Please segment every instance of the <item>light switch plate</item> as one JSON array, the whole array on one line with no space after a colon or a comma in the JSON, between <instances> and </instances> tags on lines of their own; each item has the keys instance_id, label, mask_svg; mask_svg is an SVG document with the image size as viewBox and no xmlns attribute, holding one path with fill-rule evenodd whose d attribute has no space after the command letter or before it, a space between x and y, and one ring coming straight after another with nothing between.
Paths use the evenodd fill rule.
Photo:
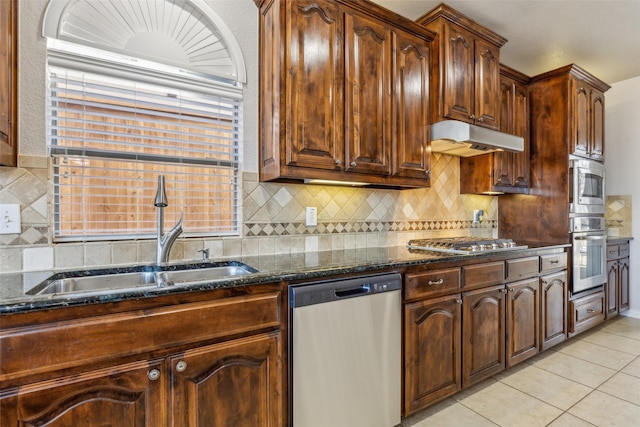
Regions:
<instances>
[{"instance_id":1,"label":"light switch plate","mask_svg":"<svg viewBox=\"0 0 640 427\"><path fill-rule=\"evenodd\" d=\"M317 226L317 208L315 207L306 207L306 226L310 227L314 227Z\"/></svg>"},{"instance_id":2,"label":"light switch plate","mask_svg":"<svg viewBox=\"0 0 640 427\"><path fill-rule=\"evenodd\" d=\"M0 206L0 234L21 234L21 229L20 205L18 204L4 204Z\"/></svg>"}]
</instances>

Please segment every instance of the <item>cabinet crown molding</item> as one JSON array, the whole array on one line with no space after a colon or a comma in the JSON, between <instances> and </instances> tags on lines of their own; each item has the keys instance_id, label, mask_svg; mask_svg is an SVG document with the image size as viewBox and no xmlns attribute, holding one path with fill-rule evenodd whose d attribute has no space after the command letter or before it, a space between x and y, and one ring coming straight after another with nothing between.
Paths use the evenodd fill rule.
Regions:
<instances>
[{"instance_id":1,"label":"cabinet crown molding","mask_svg":"<svg viewBox=\"0 0 640 427\"><path fill-rule=\"evenodd\" d=\"M538 75L531 78L531 82L537 82L543 80L568 74L585 81L604 93L605 92L612 87L611 86L591 74L576 64L570 64L563 67L547 72Z\"/></svg>"},{"instance_id":2,"label":"cabinet crown molding","mask_svg":"<svg viewBox=\"0 0 640 427\"><path fill-rule=\"evenodd\" d=\"M502 47L508 40L449 6L443 3L441 3L430 11L417 19L416 22L421 25L425 26L439 18L443 18L464 28L477 36L482 38L498 47Z\"/></svg>"}]
</instances>

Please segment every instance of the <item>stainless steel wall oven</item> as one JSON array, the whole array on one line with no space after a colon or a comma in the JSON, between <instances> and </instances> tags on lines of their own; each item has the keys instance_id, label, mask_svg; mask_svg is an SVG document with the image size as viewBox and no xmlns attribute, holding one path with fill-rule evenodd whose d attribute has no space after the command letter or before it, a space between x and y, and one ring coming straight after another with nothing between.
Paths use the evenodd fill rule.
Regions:
<instances>
[{"instance_id":1,"label":"stainless steel wall oven","mask_svg":"<svg viewBox=\"0 0 640 427\"><path fill-rule=\"evenodd\" d=\"M607 279L606 274L606 234L604 224L604 217L600 216L594 217L577 217L571 218L572 236L572 278L572 293L575 294L597 287L605 283Z\"/></svg>"}]
</instances>

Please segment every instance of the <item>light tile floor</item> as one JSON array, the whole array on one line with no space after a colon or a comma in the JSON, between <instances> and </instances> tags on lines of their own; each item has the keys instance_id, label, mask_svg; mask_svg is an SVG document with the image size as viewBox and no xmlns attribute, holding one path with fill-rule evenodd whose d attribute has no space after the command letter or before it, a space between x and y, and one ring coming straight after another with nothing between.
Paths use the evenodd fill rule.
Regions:
<instances>
[{"instance_id":1,"label":"light tile floor","mask_svg":"<svg viewBox=\"0 0 640 427\"><path fill-rule=\"evenodd\" d=\"M499 374L432 406L424 411L404 420L402 427L482 427L486 426L517 427L549 426L553 427L612 426L626 427L640 426L640 319L621 316L577 336L509 370Z\"/></svg>"}]
</instances>

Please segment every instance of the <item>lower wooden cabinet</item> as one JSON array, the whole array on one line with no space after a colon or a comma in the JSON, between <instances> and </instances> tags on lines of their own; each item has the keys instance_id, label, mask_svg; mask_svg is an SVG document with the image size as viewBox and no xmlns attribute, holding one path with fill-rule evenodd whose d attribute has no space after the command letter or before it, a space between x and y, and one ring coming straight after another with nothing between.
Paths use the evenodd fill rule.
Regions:
<instances>
[{"instance_id":1,"label":"lower wooden cabinet","mask_svg":"<svg viewBox=\"0 0 640 427\"><path fill-rule=\"evenodd\" d=\"M169 358L171 388L169 413L170 421L169 426L175 427L200 426L220 427L235 426L276 427L283 425L280 407L282 384L282 372L279 359L279 332L266 335L260 335L187 351Z\"/></svg>"},{"instance_id":2,"label":"lower wooden cabinet","mask_svg":"<svg viewBox=\"0 0 640 427\"><path fill-rule=\"evenodd\" d=\"M462 301L459 294L407 304L404 309L404 324L405 336L404 343L405 395L403 411L405 415L413 413L441 399L456 393L461 387L461 307Z\"/></svg>"},{"instance_id":3,"label":"lower wooden cabinet","mask_svg":"<svg viewBox=\"0 0 640 427\"><path fill-rule=\"evenodd\" d=\"M541 292L540 331L540 351L546 350L557 344L561 343L567 339L568 295L567 271L561 271L556 273L547 275L540 277Z\"/></svg>"},{"instance_id":4,"label":"lower wooden cabinet","mask_svg":"<svg viewBox=\"0 0 640 427\"><path fill-rule=\"evenodd\" d=\"M629 267L630 263L629 250L629 243L611 244L607 245L607 282L605 286L606 318L611 318L616 316L621 312L629 309L629 290L630 286L629 275Z\"/></svg>"},{"instance_id":5,"label":"lower wooden cabinet","mask_svg":"<svg viewBox=\"0 0 640 427\"><path fill-rule=\"evenodd\" d=\"M14 325L0 330L0 426L93 427L134 427L241 426L280 427L285 424L283 346L281 336L281 295L278 285L266 285L263 293L256 285L252 290L221 292L229 297L200 296L193 300L168 297L172 304L162 305L151 300L138 302L149 306L132 308L137 303L123 302L127 310L90 315L92 310L107 310L96 306L78 307L79 318L61 313L45 313L39 316L10 317L7 323ZM47 315L55 317L46 322Z\"/></svg>"},{"instance_id":6,"label":"lower wooden cabinet","mask_svg":"<svg viewBox=\"0 0 640 427\"><path fill-rule=\"evenodd\" d=\"M539 353L539 342L540 336L539 332L540 294L540 283L538 277L507 285L506 316L506 366L511 367Z\"/></svg>"},{"instance_id":7,"label":"lower wooden cabinet","mask_svg":"<svg viewBox=\"0 0 640 427\"><path fill-rule=\"evenodd\" d=\"M506 288L502 285L485 288L480 290L463 293L462 352L462 386L467 387L493 375L505 369L505 298Z\"/></svg>"},{"instance_id":8,"label":"lower wooden cabinet","mask_svg":"<svg viewBox=\"0 0 640 427\"><path fill-rule=\"evenodd\" d=\"M605 295L604 291L600 291L593 294L578 298L574 300L570 301L569 334L571 336L580 333L604 321L605 319Z\"/></svg>"},{"instance_id":9,"label":"lower wooden cabinet","mask_svg":"<svg viewBox=\"0 0 640 427\"><path fill-rule=\"evenodd\" d=\"M133 363L95 371L76 376L37 383L22 387L18 390L6 391L5 395L0 401L0 426L40 426L55 427L88 426L149 427L165 425L165 387L166 381L161 360L152 360Z\"/></svg>"}]
</instances>

